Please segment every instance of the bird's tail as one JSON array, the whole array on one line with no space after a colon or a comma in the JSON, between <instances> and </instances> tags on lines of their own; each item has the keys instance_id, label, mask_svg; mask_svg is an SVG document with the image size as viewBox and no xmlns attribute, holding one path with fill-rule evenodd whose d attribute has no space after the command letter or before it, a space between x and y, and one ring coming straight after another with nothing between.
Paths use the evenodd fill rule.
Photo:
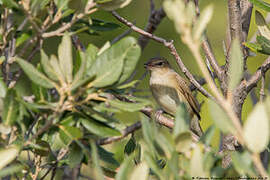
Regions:
<instances>
[{"instance_id":1,"label":"bird's tail","mask_svg":"<svg viewBox=\"0 0 270 180\"><path fill-rule=\"evenodd\" d=\"M200 125L200 122L197 116L196 115L194 116L193 117L190 122L190 128L192 132L193 132L200 137L204 134L203 133L202 129Z\"/></svg>"}]
</instances>

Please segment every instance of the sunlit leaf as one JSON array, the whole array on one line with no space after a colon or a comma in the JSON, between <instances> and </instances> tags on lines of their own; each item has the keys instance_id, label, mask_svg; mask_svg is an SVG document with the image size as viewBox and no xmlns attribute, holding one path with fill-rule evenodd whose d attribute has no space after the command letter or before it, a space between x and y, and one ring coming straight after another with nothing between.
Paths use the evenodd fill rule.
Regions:
<instances>
[{"instance_id":1,"label":"sunlit leaf","mask_svg":"<svg viewBox=\"0 0 270 180\"><path fill-rule=\"evenodd\" d=\"M16 62L20 65L23 70L27 75L31 81L32 80L35 83L43 87L48 88L52 88L54 87L54 83L49 79L42 73L37 70L33 65L26 61L22 59L17 57L16 60Z\"/></svg>"},{"instance_id":2,"label":"sunlit leaf","mask_svg":"<svg viewBox=\"0 0 270 180\"><path fill-rule=\"evenodd\" d=\"M19 153L19 148L15 146L11 146L13 147L10 147L3 149L0 150L0 169L1 169L7 165L15 159Z\"/></svg>"},{"instance_id":3,"label":"sunlit leaf","mask_svg":"<svg viewBox=\"0 0 270 180\"><path fill-rule=\"evenodd\" d=\"M71 83L72 81L73 64L72 55L72 44L70 36L66 33L65 33L60 44L58 48L58 52L59 64L62 71L64 73L65 79L67 83Z\"/></svg>"},{"instance_id":4,"label":"sunlit leaf","mask_svg":"<svg viewBox=\"0 0 270 180\"><path fill-rule=\"evenodd\" d=\"M177 109L176 111L175 118L175 123L174 127L173 132L174 137L176 137L180 134L184 132L188 132L189 130L189 115L186 108L185 104L181 104Z\"/></svg>"},{"instance_id":5,"label":"sunlit leaf","mask_svg":"<svg viewBox=\"0 0 270 180\"><path fill-rule=\"evenodd\" d=\"M49 78L55 81L59 80L57 74L54 70L54 69L51 64L48 57L44 51L42 49L41 52L41 64L44 71Z\"/></svg>"},{"instance_id":6,"label":"sunlit leaf","mask_svg":"<svg viewBox=\"0 0 270 180\"><path fill-rule=\"evenodd\" d=\"M234 152L231 154L232 160L233 165L239 174L244 174L249 173L247 174L252 175L254 176L255 174L256 173L252 172L252 160L251 155L247 152L242 153L236 152Z\"/></svg>"},{"instance_id":7,"label":"sunlit leaf","mask_svg":"<svg viewBox=\"0 0 270 180\"><path fill-rule=\"evenodd\" d=\"M14 175L14 174L19 172L23 170L22 169L25 167L23 165L19 164L14 164L12 165L11 165L0 170L0 178L5 177L7 177L9 175Z\"/></svg>"},{"instance_id":8,"label":"sunlit leaf","mask_svg":"<svg viewBox=\"0 0 270 180\"><path fill-rule=\"evenodd\" d=\"M270 136L269 129L269 120L267 111L265 105L261 103L258 103L248 117L247 120L244 125L244 138L247 144L248 148L252 151L256 153L259 153L263 151L267 146L269 142L269 134Z\"/></svg>"},{"instance_id":9,"label":"sunlit leaf","mask_svg":"<svg viewBox=\"0 0 270 180\"><path fill-rule=\"evenodd\" d=\"M244 69L243 64L243 56L239 42L236 38L232 43L230 59L229 70L229 91L232 92L236 87L240 81L242 77Z\"/></svg>"},{"instance_id":10,"label":"sunlit leaf","mask_svg":"<svg viewBox=\"0 0 270 180\"><path fill-rule=\"evenodd\" d=\"M199 17L199 18L196 23L193 29L193 37L195 40L199 40L201 37L207 25L210 21L212 17L213 13L213 6L211 5L209 5L205 8L204 8Z\"/></svg>"},{"instance_id":11,"label":"sunlit leaf","mask_svg":"<svg viewBox=\"0 0 270 180\"><path fill-rule=\"evenodd\" d=\"M133 103L129 102L125 102L117 100L110 100L109 103L111 106L119 109L124 111L131 112L135 112L140 110L146 106L150 104L147 102L135 102Z\"/></svg>"},{"instance_id":12,"label":"sunlit leaf","mask_svg":"<svg viewBox=\"0 0 270 180\"><path fill-rule=\"evenodd\" d=\"M269 40L266 38L262 36L257 36L256 38L258 43L259 43L262 49L260 52L266 54L270 54L270 40Z\"/></svg>"},{"instance_id":13,"label":"sunlit leaf","mask_svg":"<svg viewBox=\"0 0 270 180\"><path fill-rule=\"evenodd\" d=\"M202 151L199 145L196 145L196 146L193 151L193 154L191 159L190 168L190 174L195 177L204 177L205 175L205 173L203 169L203 156Z\"/></svg>"},{"instance_id":14,"label":"sunlit leaf","mask_svg":"<svg viewBox=\"0 0 270 180\"><path fill-rule=\"evenodd\" d=\"M2 98L6 96L7 88L6 84L5 83L1 77L0 79L0 98Z\"/></svg>"},{"instance_id":15,"label":"sunlit leaf","mask_svg":"<svg viewBox=\"0 0 270 180\"><path fill-rule=\"evenodd\" d=\"M133 155L131 155L126 158L125 159L122 163L119 170L116 175L115 180L126 180L126 178L127 178L130 171L133 165L133 161L132 161L134 157L134 153Z\"/></svg>"},{"instance_id":16,"label":"sunlit leaf","mask_svg":"<svg viewBox=\"0 0 270 180\"><path fill-rule=\"evenodd\" d=\"M149 168L146 162L141 162L143 163L138 164L133 171L130 178L128 179L133 180L146 180L148 179L149 169Z\"/></svg>"}]
</instances>

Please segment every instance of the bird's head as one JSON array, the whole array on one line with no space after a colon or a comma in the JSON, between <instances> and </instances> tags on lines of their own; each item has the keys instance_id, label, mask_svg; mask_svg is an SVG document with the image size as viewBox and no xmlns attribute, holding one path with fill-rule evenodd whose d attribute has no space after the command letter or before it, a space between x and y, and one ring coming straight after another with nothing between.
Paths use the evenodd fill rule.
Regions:
<instances>
[{"instance_id":1,"label":"bird's head","mask_svg":"<svg viewBox=\"0 0 270 180\"><path fill-rule=\"evenodd\" d=\"M164 71L169 69L170 67L170 66L168 62L165 58L159 57L154 57L156 58L151 58L148 62L144 64L144 67L148 70L152 71L159 70L164 70Z\"/></svg>"}]
</instances>

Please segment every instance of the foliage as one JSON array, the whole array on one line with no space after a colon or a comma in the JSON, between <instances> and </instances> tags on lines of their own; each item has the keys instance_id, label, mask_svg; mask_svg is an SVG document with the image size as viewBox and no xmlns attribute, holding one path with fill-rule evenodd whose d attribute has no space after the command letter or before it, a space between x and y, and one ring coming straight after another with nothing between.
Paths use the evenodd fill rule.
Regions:
<instances>
[{"instance_id":1,"label":"foliage","mask_svg":"<svg viewBox=\"0 0 270 180\"><path fill-rule=\"evenodd\" d=\"M140 115L141 137L132 132L121 153L124 161L116 160L114 152L111 147L103 146L102 141L110 139L125 138L130 127L125 128L128 124L118 119L116 114L120 112L139 112L153 106L151 101L145 98L136 97L133 93L134 88L139 81L132 78L141 54L141 49L136 39L131 36L124 37L115 43L106 43L102 48L90 43L85 49L76 39L80 34L103 35L104 31L110 31L120 26L118 24L91 18L92 13L103 10L110 11L126 7L132 0L79 0L34 0L30 1L0 0L0 9L7 14L1 16L0 33L1 72L0 85L0 112L1 116L0 131L1 135L0 148L0 177L8 177L20 179L41 179L58 177L62 179L67 172L79 170L77 176L88 175L92 179L105 179L109 177L119 180L130 179L162 179L183 179L215 177L219 178L244 177L257 177L261 175L258 171L254 157L268 148L270 133L269 118L270 98L257 104L252 111L240 132L227 110L220 103L209 100L210 110L214 120L214 125L208 128L202 137L196 138L189 128L190 119L185 104L178 107L174 120L174 126L172 130L159 126L151 115ZM165 0L163 6L169 18L174 22L176 30L185 41L190 41L199 48L206 28L213 14L213 6L209 5L202 12L199 18L196 16L195 5L191 0L187 5L181 0ZM227 154L218 152L217 148L210 146L216 130L221 130L225 135L230 133L243 139L243 147L241 152L228 152L232 158L232 165L226 168L222 168L222 160ZM228 92L233 92L242 79L244 70L242 49L238 40L233 40L232 45L232 50L230 55ZM260 33L257 37L257 43L244 43L248 48L257 53L270 54L270 31L261 13L255 11L256 23ZM58 47L57 54L49 54L43 44L50 37L58 37L61 42ZM270 5L260 0L249 0L257 6L268 12ZM9 16L24 16L16 21L13 28L8 27ZM39 53L38 57L33 58L32 53ZM83 172L82 167L86 167Z\"/></svg>"}]
</instances>

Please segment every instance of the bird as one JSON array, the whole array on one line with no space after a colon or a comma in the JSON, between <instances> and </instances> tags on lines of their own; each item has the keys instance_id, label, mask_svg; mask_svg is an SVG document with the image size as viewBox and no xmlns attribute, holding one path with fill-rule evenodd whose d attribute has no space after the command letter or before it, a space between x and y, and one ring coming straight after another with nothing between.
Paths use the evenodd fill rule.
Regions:
<instances>
[{"instance_id":1,"label":"bird","mask_svg":"<svg viewBox=\"0 0 270 180\"><path fill-rule=\"evenodd\" d=\"M202 136L203 132L199 122L201 118L199 112L199 105L197 101L194 97L189 87L189 82L182 77L176 72L174 70L166 59L162 57L156 57L152 58L144 64L145 68L150 71L150 89L154 98L161 108L163 110L170 115L175 116L176 111L179 105L183 103L185 104L188 112L191 118L190 124L190 128L193 132L199 136Z\"/></svg>"}]
</instances>

